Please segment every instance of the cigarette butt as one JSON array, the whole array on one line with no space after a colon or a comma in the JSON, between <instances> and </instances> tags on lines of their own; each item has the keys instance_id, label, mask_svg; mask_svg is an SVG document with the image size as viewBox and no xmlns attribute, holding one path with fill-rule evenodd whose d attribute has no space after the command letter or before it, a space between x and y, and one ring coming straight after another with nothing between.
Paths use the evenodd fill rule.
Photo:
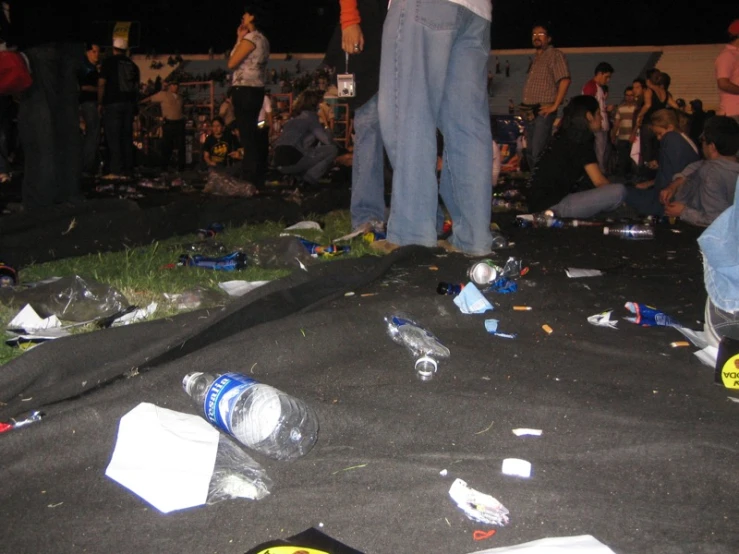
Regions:
<instances>
[{"instance_id":1,"label":"cigarette butt","mask_svg":"<svg viewBox=\"0 0 739 554\"><path fill-rule=\"evenodd\" d=\"M359 296L363 297L371 297L377 295L377 293L364 293Z\"/></svg>"},{"instance_id":2,"label":"cigarette butt","mask_svg":"<svg viewBox=\"0 0 739 554\"><path fill-rule=\"evenodd\" d=\"M513 306L513 310L516 311L528 311L532 310L532 307L528 306Z\"/></svg>"},{"instance_id":3,"label":"cigarette butt","mask_svg":"<svg viewBox=\"0 0 739 554\"><path fill-rule=\"evenodd\" d=\"M432 265L427 268L431 271L438 271L438 266Z\"/></svg>"},{"instance_id":4,"label":"cigarette butt","mask_svg":"<svg viewBox=\"0 0 739 554\"><path fill-rule=\"evenodd\" d=\"M687 347L691 344L687 341L675 341L670 344L670 346L674 348L681 347Z\"/></svg>"},{"instance_id":5,"label":"cigarette butt","mask_svg":"<svg viewBox=\"0 0 739 554\"><path fill-rule=\"evenodd\" d=\"M553 330L549 325L545 324L543 326L542 324L542 329L548 334L552 334Z\"/></svg>"}]
</instances>

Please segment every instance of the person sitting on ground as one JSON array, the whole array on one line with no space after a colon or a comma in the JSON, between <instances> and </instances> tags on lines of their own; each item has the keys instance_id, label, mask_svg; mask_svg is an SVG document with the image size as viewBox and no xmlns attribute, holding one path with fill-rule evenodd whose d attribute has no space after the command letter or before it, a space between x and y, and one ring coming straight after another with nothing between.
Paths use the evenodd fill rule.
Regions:
<instances>
[{"instance_id":1,"label":"person sitting on ground","mask_svg":"<svg viewBox=\"0 0 739 554\"><path fill-rule=\"evenodd\" d=\"M338 153L338 147L334 144L331 136L321 124L317 114L317 108L321 98L321 92L308 90L304 93L302 98L296 104L295 110L292 118L286 122L279 137L275 141L274 157L273 163L280 173L287 175L297 175L305 184L315 186L331 167Z\"/></svg>"},{"instance_id":2,"label":"person sitting on ground","mask_svg":"<svg viewBox=\"0 0 739 554\"><path fill-rule=\"evenodd\" d=\"M653 180L642 182L626 190L625 202L642 215L653 215L660 216L664 215L664 207L660 200L660 193L673 181L673 176L679 173L688 165L700 159L698 148L688 136L680 131L678 127L678 119L675 111L670 109L662 109L652 114L650 122L651 129L659 142L658 164L657 173Z\"/></svg>"},{"instance_id":3,"label":"person sitting on ground","mask_svg":"<svg viewBox=\"0 0 739 554\"><path fill-rule=\"evenodd\" d=\"M736 155L739 150L739 124L734 119L724 116L716 116L707 121L700 139L705 159L691 164L675 176L673 181L660 194L660 201L664 206L665 216L678 217L682 220L695 225L708 226L725 210L734 203L734 197L739 171L739 162Z\"/></svg>"},{"instance_id":4,"label":"person sitting on ground","mask_svg":"<svg viewBox=\"0 0 739 554\"><path fill-rule=\"evenodd\" d=\"M203 145L203 160L209 168L223 168L230 165L230 160L238 158L238 147L235 139L232 134L226 131L226 125L223 119L219 115L212 120L211 127L212 132L206 139Z\"/></svg>"},{"instance_id":5,"label":"person sitting on ground","mask_svg":"<svg viewBox=\"0 0 739 554\"><path fill-rule=\"evenodd\" d=\"M529 211L539 212L551 209L558 217L590 217L602 211L614 210L621 205L625 191L623 186L611 184L600 170L595 150L594 132L601 129L602 119L598 100L593 96L582 95L573 97L565 108L560 128L550 141L533 172L529 183L530 189L527 194Z\"/></svg>"}]
</instances>

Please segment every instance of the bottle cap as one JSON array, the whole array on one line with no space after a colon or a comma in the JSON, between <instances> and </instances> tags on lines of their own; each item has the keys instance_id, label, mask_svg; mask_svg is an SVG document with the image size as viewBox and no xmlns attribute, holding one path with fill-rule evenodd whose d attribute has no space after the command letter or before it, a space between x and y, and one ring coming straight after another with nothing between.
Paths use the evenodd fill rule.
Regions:
<instances>
[{"instance_id":1,"label":"bottle cap","mask_svg":"<svg viewBox=\"0 0 739 554\"><path fill-rule=\"evenodd\" d=\"M415 368L417 372L418 377L423 381L427 381L432 379L437 370L438 366L436 360L426 355L418 359L415 364Z\"/></svg>"},{"instance_id":2,"label":"bottle cap","mask_svg":"<svg viewBox=\"0 0 739 554\"><path fill-rule=\"evenodd\" d=\"M182 382L183 388L189 395L189 390L193 382L204 373L200 372L191 372L184 377Z\"/></svg>"}]
</instances>

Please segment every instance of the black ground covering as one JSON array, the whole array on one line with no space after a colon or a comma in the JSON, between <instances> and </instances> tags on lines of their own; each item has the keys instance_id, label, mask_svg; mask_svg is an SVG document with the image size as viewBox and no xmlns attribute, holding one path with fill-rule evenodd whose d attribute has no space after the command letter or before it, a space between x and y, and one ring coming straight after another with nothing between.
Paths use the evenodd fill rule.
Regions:
<instances>
[{"instance_id":1,"label":"black ground covering","mask_svg":"<svg viewBox=\"0 0 739 554\"><path fill-rule=\"evenodd\" d=\"M713 384L713 372L695 359L692 348L670 348L670 343L684 338L671 328L643 328L621 320L616 330L591 326L586 317L611 308L621 318L627 301L653 304L690 327L700 328L705 297L696 229L659 227L655 241L625 241L605 236L596 228L545 230L515 228L510 217L495 217L515 244L496 257L518 256L530 270L512 295L488 295L496 309L483 315L462 315L449 297L435 292L439 280L462 281L470 259L423 248L403 248L391 256L319 264L252 293L223 309L48 342L0 369L1 420L18 411L44 407L44 421L0 435L3 471L0 492L1 548L5 552L242 553L262 542L292 535L323 522L323 532L365 553L464 553L552 536L591 534L619 553L732 553L739 552L736 405L728 400L729 392ZM164 515L104 475L114 447L119 418L143 401L191 414L198 412L180 386L183 375L193 370L242 371L305 400L317 410L322 428L316 446L305 458L287 464L254 455L275 482L271 495L259 502L236 500ZM416 380L411 356L387 337L383 316L397 310L407 311L432 330L452 351L431 383ZM487 527L467 520L447 495L454 477L500 500L510 511L510 524L486 541L474 542L472 532ZM534 475L526 480L501 475L501 461L509 456L531 461ZM598 268L607 272L601 278L567 279L566 267ZM513 341L487 335L482 321L499 318L501 330L519 334ZM542 437L515 437L512 428L542 428ZM512 311L514 305L531 305L531 312ZM554 328L550 336L540 328L544 323Z\"/></svg>"}]
</instances>

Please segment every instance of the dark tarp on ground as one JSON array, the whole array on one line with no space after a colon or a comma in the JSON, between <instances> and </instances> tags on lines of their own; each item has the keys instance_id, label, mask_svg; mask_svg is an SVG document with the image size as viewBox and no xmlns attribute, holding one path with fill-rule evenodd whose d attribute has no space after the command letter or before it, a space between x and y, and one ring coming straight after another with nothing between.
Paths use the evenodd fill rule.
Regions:
<instances>
[{"instance_id":1,"label":"dark tarp on ground","mask_svg":"<svg viewBox=\"0 0 739 554\"><path fill-rule=\"evenodd\" d=\"M194 314L47 343L0 369L0 400L9 403L4 412L36 408L57 394L68 399L45 406L46 420L0 436L3 467L0 506L4 552L242 552L261 542L292 535L323 522L325 533L365 553L465 553L553 536L591 534L619 553L734 553L739 551L736 405L728 400L729 392L713 384L713 371L696 361L692 348L673 349L669 343L684 338L671 328L642 328L621 320L616 331L587 324L586 317L612 307L620 318L627 300L652 304L696 329L705 298L695 229L682 228L681 235L659 227L656 241L625 241L600 235L600 229L530 230L503 228L517 244L499 256L517 255L532 269L514 295L489 295L497 310L480 315L462 315L449 297L435 294L438 280L462 280L470 259L423 249L403 249L390 257L340 261L311 268L244 297L222 311ZM322 425L318 443L308 456L288 464L254 455L275 482L271 495L259 502L236 500L164 515L104 475L122 416L143 401L190 414L197 411L181 388L181 377L192 370L241 370L307 401L317 410ZM423 384L415 378L411 356L387 337L382 316L398 309L412 313L452 350L435 380ZM454 476L497 498L510 510L511 523L485 542L472 541L472 531L487 528L466 519L447 495ZM500 475L503 458L523 458L533 463L533 478L525 480ZM502 331L519 333L515 341L486 335L483 319L499 318ZM603 268L603 278L567 279L564 267ZM543 429L542 437L517 438L510 430L521 426ZM106 380L125 371L129 375L75 397L95 379ZM511 311L518 304L534 307L529 313ZM545 322L555 330L550 336L540 329Z\"/></svg>"}]
</instances>

